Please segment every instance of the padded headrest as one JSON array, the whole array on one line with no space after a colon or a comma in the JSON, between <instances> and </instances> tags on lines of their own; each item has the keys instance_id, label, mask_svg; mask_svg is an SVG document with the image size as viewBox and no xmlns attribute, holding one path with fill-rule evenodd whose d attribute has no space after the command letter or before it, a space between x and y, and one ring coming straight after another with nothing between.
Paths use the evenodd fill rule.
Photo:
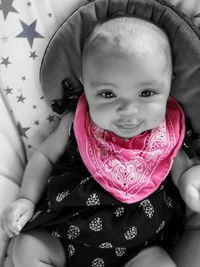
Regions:
<instances>
[{"instance_id":1,"label":"padded headrest","mask_svg":"<svg viewBox=\"0 0 200 267\"><path fill-rule=\"evenodd\" d=\"M168 35L171 44L175 78L172 85L171 93L182 105L186 114L190 119L193 127L196 132L200 133L200 35L198 29L179 11L173 6L161 0L95 0L80 8L64 21L64 22L52 38L46 50L41 67L40 78L45 97L49 103L56 99L61 99L63 93L61 83L66 78L70 78L75 90L80 91L83 89L80 81L81 71L81 53L83 45L87 37L89 36L96 24L118 14L119 12L129 16L136 16L153 22L165 30Z\"/></svg>"}]
</instances>

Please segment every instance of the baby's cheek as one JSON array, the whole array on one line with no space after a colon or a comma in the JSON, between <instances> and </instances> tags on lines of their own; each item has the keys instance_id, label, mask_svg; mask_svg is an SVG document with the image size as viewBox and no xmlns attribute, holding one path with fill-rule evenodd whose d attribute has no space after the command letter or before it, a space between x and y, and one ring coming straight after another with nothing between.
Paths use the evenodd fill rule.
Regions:
<instances>
[{"instance_id":1,"label":"baby's cheek","mask_svg":"<svg viewBox=\"0 0 200 267\"><path fill-rule=\"evenodd\" d=\"M112 118L113 117L111 112L107 112L106 110L94 110L91 114L91 118L94 123L99 127L104 129L109 130L109 125L111 124Z\"/></svg>"},{"instance_id":2,"label":"baby's cheek","mask_svg":"<svg viewBox=\"0 0 200 267\"><path fill-rule=\"evenodd\" d=\"M166 116L166 108L164 108L164 104L162 105L160 104L157 108L156 110L155 108L155 116L157 117L158 121L162 122L165 118Z\"/></svg>"}]
</instances>

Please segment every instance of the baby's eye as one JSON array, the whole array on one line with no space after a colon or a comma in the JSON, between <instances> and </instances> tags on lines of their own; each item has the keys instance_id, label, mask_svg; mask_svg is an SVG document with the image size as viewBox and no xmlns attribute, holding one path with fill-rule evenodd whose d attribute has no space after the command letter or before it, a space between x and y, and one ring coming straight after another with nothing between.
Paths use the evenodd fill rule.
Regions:
<instances>
[{"instance_id":1,"label":"baby's eye","mask_svg":"<svg viewBox=\"0 0 200 267\"><path fill-rule=\"evenodd\" d=\"M149 97L154 95L156 93L154 91L150 90L143 90L140 94L141 97Z\"/></svg>"},{"instance_id":2,"label":"baby's eye","mask_svg":"<svg viewBox=\"0 0 200 267\"><path fill-rule=\"evenodd\" d=\"M111 91L104 91L100 93L100 97L101 96L105 98L113 98L117 96Z\"/></svg>"}]
</instances>

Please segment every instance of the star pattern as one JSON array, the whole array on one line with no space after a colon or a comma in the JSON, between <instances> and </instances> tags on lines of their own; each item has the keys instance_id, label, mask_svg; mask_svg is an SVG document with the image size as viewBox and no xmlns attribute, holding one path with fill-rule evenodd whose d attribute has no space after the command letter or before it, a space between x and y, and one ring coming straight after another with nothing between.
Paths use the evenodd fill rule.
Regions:
<instances>
[{"instance_id":1,"label":"star pattern","mask_svg":"<svg viewBox=\"0 0 200 267\"><path fill-rule=\"evenodd\" d=\"M50 123L54 121L55 120L55 116L53 115L49 115L47 118L47 119L49 122Z\"/></svg>"},{"instance_id":2,"label":"star pattern","mask_svg":"<svg viewBox=\"0 0 200 267\"><path fill-rule=\"evenodd\" d=\"M25 97L21 94L20 96L17 96L17 102L19 102L24 103L24 100L27 98Z\"/></svg>"},{"instance_id":3,"label":"star pattern","mask_svg":"<svg viewBox=\"0 0 200 267\"><path fill-rule=\"evenodd\" d=\"M28 8L29 7L33 4L29 1L27 3Z\"/></svg>"},{"instance_id":4,"label":"star pattern","mask_svg":"<svg viewBox=\"0 0 200 267\"><path fill-rule=\"evenodd\" d=\"M6 92L6 95L11 94L12 94L13 90L13 88L10 88L8 85L6 89L3 90Z\"/></svg>"},{"instance_id":5,"label":"star pattern","mask_svg":"<svg viewBox=\"0 0 200 267\"><path fill-rule=\"evenodd\" d=\"M3 58L5 57L2 57L2 61L1 64L4 65L5 65L6 69L8 65L12 63L9 61L9 57Z\"/></svg>"},{"instance_id":6,"label":"star pattern","mask_svg":"<svg viewBox=\"0 0 200 267\"><path fill-rule=\"evenodd\" d=\"M39 121L40 120L36 120L35 122L34 120L34 125L38 126L40 124Z\"/></svg>"},{"instance_id":7,"label":"star pattern","mask_svg":"<svg viewBox=\"0 0 200 267\"><path fill-rule=\"evenodd\" d=\"M30 56L29 57L33 58L34 61L36 57L38 57L36 53L36 51L32 51L34 52L30 52Z\"/></svg>"},{"instance_id":8,"label":"star pattern","mask_svg":"<svg viewBox=\"0 0 200 267\"><path fill-rule=\"evenodd\" d=\"M29 25L24 22L20 20L22 28L23 28L23 31L16 36L16 38L27 38L28 41L31 48L32 48L34 39L37 38L43 38L45 37L40 34L40 33L35 30L36 26L37 20L35 20Z\"/></svg>"},{"instance_id":9,"label":"star pattern","mask_svg":"<svg viewBox=\"0 0 200 267\"><path fill-rule=\"evenodd\" d=\"M26 132L31 128L29 127L22 127L21 123L19 122L17 126L18 128L18 130L21 136L27 138L28 138L26 134Z\"/></svg>"},{"instance_id":10,"label":"star pattern","mask_svg":"<svg viewBox=\"0 0 200 267\"><path fill-rule=\"evenodd\" d=\"M6 20L9 12L18 13L18 12L12 5L12 4L14 0L1 0L0 9L1 10L2 10L4 18L4 20Z\"/></svg>"}]
</instances>

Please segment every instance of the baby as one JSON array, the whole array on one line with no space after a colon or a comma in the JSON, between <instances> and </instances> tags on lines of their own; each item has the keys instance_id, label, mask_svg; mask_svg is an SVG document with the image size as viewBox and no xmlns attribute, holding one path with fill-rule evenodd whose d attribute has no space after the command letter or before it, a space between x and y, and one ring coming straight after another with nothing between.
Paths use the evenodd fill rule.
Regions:
<instances>
[{"instance_id":1,"label":"baby","mask_svg":"<svg viewBox=\"0 0 200 267\"><path fill-rule=\"evenodd\" d=\"M152 23L133 17L114 18L96 26L84 45L82 53L82 83L85 90L78 103L75 115L71 111L64 115L58 127L41 145L27 164L20 193L18 199L6 208L2 217L2 226L12 239L9 256L5 262L4 267L14 267L71 266L75 267L82 266L101 267L105 266L148 267L177 267L167 251L176 242L180 239L184 229L185 213L185 202L192 211L200 211L199 192L199 178L200 168L197 163L189 159L181 148L185 133L184 114L176 100L169 96L173 74L172 60L169 41L164 31Z\"/></svg>"}]
</instances>

